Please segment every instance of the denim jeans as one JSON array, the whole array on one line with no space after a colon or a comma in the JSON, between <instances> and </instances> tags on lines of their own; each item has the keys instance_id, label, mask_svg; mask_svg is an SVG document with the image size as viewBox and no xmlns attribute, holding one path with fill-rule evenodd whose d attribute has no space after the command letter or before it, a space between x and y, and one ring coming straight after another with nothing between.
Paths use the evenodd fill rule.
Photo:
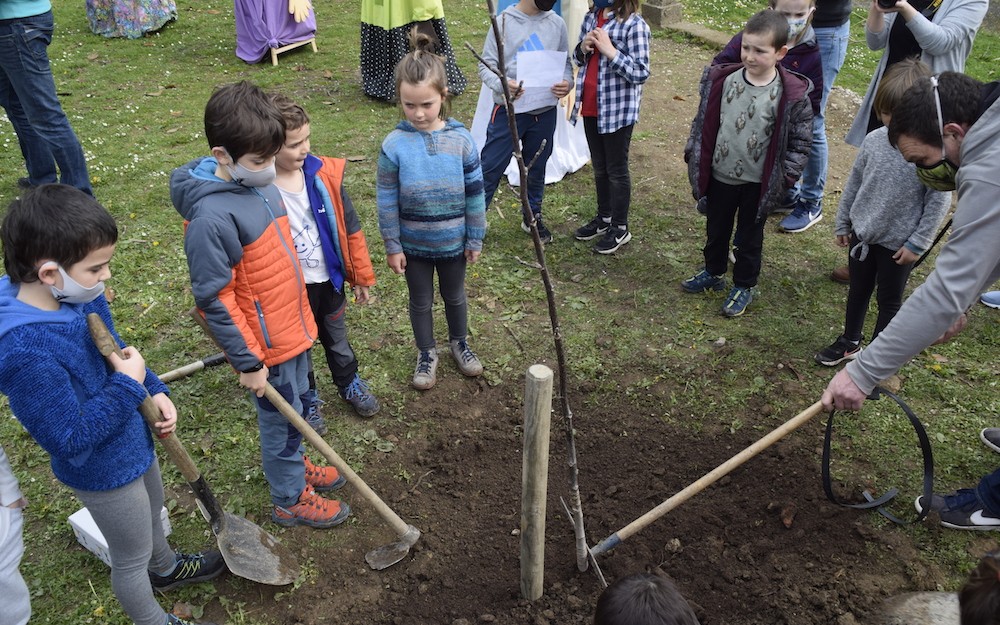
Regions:
<instances>
[{"instance_id":1,"label":"denim jeans","mask_svg":"<svg viewBox=\"0 0 1000 625\"><path fill-rule=\"evenodd\" d=\"M84 152L59 102L47 52L53 31L53 14L49 11L37 16L0 20L0 104L5 110L16 132L28 174L29 182L34 185L59 182L73 186L92 194ZM60 175L57 179L57 164Z\"/></svg>"},{"instance_id":2,"label":"denim jeans","mask_svg":"<svg viewBox=\"0 0 1000 625\"><path fill-rule=\"evenodd\" d=\"M558 111L554 107L538 114L521 113L515 115L518 134L521 141L523 157L526 165L535 160L527 175L527 188L529 204L533 213L540 215L542 208L546 164L553 151L553 141ZM486 206L489 207L496 190L513 154L513 145L505 107L494 105L481 158ZM541 154L535 157L544 140L545 146Z\"/></svg>"},{"instance_id":3,"label":"denim jeans","mask_svg":"<svg viewBox=\"0 0 1000 625\"><path fill-rule=\"evenodd\" d=\"M1000 469L999 469L985 476L981 479L976 489L977 496L991 516L1000 516Z\"/></svg>"},{"instance_id":4,"label":"denim jeans","mask_svg":"<svg viewBox=\"0 0 1000 625\"><path fill-rule=\"evenodd\" d=\"M823 89L819 113L814 116L812 145L809 157L801 178L791 193L811 206L821 206L826 179L828 159L828 150L825 123L825 109L832 86L845 60L851 25L847 22L841 26L832 28L814 28L821 57L823 80Z\"/></svg>"}]
</instances>

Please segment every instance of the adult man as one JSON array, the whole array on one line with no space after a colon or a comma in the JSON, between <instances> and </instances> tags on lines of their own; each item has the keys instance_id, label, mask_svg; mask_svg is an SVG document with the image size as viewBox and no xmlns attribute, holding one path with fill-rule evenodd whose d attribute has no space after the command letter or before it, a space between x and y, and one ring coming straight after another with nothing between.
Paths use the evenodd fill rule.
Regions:
<instances>
[{"instance_id":1,"label":"adult man","mask_svg":"<svg viewBox=\"0 0 1000 625\"><path fill-rule=\"evenodd\" d=\"M50 0L0 1L0 102L16 132L29 177L18 179L19 186L26 187L58 182L74 186L92 195L92 191L82 148L59 102L47 52L53 30L53 19ZM57 164L60 175L57 179Z\"/></svg>"},{"instance_id":2,"label":"adult man","mask_svg":"<svg viewBox=\"0 0 1000 625\"><path fill-rule=\"evenodd\" d=\"M920 81L908 90L903 101L893 112L888 137L908 161L916 163L921 180L934 189L958 188L958 206L954 215L951 236L939 254L934 272L905 302L892 322L857 358L834 377L821 397L825 408L857 410L878 382L888 377L927 346L949 339L964 328L967 310L985 288L1000 278L1000 190L1000 83L983 84L961 73L947 72ZM976 489L962 489L948 496L934 495L929 507L939 512L943 526L959 529L1000 529L1000 469L982 479ZM918 510L926 503L922 498L917 501Z\"/></svg>"}]
</instances>

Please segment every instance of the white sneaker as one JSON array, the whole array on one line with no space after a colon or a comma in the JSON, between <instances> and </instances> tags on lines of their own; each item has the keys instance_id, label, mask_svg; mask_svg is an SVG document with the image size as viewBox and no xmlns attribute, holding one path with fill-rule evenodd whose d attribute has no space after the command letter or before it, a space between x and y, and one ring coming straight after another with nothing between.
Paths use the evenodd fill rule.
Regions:
<instances>
[{"instance_id":1,"label":"white sneaker","mask_svg":"<svg viewBox=\"0 0 1000 625\"><path fill-rule=\"evenodd\" d=\"M438 357L436 347L426 351L420 351L418 355L418 359L414 375L412 381L412 386L419 390L427 390L433 387L436 382L436 371L438 363Z\"/></svg>"},{"instance_id":2,"label":"white sneaker","mask_svg":"<svg viewBox=\"0 0 1000 625\"><path fill-rule=\"evenodd\" d=\"M483 367L477 356L469 347L467 341L463 340L452 340L450 343L450 352L458 367L462 374L469 377L475 377L483 374Z\"/></svg>"},{"instance_id":3,"label":"white sneaker","mask_svg":"<svg viewBox=\"0 0 1000 625\"><path fill-rule=\"evenodd\" d=\"M981 303L991 308L1000 309L1000 291L988 291L990 292L983 293L980 298Z\"/></svg>"}]
</instances>

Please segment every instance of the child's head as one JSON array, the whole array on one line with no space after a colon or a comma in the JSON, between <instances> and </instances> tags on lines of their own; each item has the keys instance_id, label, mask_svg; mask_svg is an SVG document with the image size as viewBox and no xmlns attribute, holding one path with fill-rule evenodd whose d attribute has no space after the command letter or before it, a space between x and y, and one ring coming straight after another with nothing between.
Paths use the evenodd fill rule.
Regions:
<instances>
[{"instance_id":1,"label":"child's head","mask_svg":"<svg viewBox=\"0 0 1000 625\"><path fill-rule=\"evenodd\" d=\"M776 11L784 16L788 24L788 38L787 43L791 45L797 43L812 20L816 7L816 0L769 0L769 6Z\"/></svg>"},{"instance_id":2,"label":"child's head","mask_svg":"<svg viewBox=\"0 0 1000 625\"><path fill-rule=\"evenodd\" d=\"M959 592L960 618L961 625L1000 625L1000 551L994 551L985 555L970 574L968 579Z\"/></svg>"},{"instance_id":3,"label":"child's head","mask_svg":"<svg viewBox=\"0 0 1000 625\"><path fill-rule=\"evenodd\" d=\"M248 81L221 86L215 90L206 105L204 117L205 134L213 154L231 160L234 165L246 156L251 155L268 159L276 154L284 142L284 123L281 114L264 91Z\"/></svg>"},{"instance_id":4,"label":"child's head","mask_svg":"<svg viewBox=\"0 0 1000 625\"><path fill-rule=\"evenodd\" d=\"M907 90L920 79L932 75L930 68L914 56L895 63L886 70L878 84L873 104L873 109L885 125L889 125L893 109L902 99Z\"/></svg>"},{"instance_id":5,"label":"child's head","mask_svg":"<svg viewBox=\"0 0 1000 625\"><path fill-rule=\"evenodd\" d=\"M616 18L620 20L624 20L633 14L638 13L639 9L639 0L594 0L594 5L596 9L600 9L611 8L614 13Z\"/></svg>"},{"instance_id":6,"label":"child's head","mask_svg":"<svg viewBox=\"0 0 1000 625\"><path fill-rule=\"evenodd\" d=\"M305 110L292 99L282 94L272 94L271 99L280 112L284 121L285 139L283 144L275 159L276 167L279 173L301 169L305 159L310 150L310 120Z\"/></svg>"},{"instance_id":7,"label":"child's head","mask_svg":"<svg viewBox=\"0 0 1000 625\"><path fill-rule=\"evenodd\" d=\"M789 30L787 21L783 15L776 11L768 9L754 14L748 21L743 31L741 50L741 59L748 72L755 77L765 76L772 73L774 68L786 54Z\"/></svg>"},{"instance_id":8,"label":"child's head","mask_svg":"<svg viewBox=\"0 0 1000 625\"><path fill-rule=\"evenodd\" d=\"M410 34L411 51L395 67L395 83L400 105L407 120L419 129L424 130L422 126L433 125L440 128L441 123L433 123L447 119L450 106L448 100L447 78L443 59L434 52L434 42L428 35L418 32L414 27Z\"/></svg>"},{"instance_id":9,"label":"child's head","mask_svg":"<svg viewBox=\"0 0 1000 625\"><path fill-rule=\"evenodd\" d=\"M92 196L71 186L59 184L47 184L28 191L11 203L0 227L0 239L3 249L5 271L13 284L38 282L40 270L51 262L72 276L76 265L98 250L113 247L117 240L118 232L114 218Z\"/></svg>"},{"instance_id":10,"label":"child's head","mask_svg":"<svg viewBox=\"0 0 1000 625\"><path fill-rule=\"evenodd\" d=\"M698 625L698 621L690 607L671 581L664 576L648 573L636 573L619 579L606 588L599 598L595 610L593 625Z\"/></svg>"}]
</instances>

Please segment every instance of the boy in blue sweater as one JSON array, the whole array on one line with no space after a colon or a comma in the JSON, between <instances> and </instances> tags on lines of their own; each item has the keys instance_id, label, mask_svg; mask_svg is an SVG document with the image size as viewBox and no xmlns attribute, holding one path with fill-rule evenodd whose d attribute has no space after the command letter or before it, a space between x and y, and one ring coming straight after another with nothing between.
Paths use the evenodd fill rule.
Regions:
<instances>
[{"instance_id":1,"label":"boy in blue sweater","mask_svg":"<svg viewBox=\"0 0 1000 625\"><path fill-rule=\"evenodd\" d=\"M226 567L218 551L186 555L173 552L165 539L160 520L164 492L151 436L138 408L148 393L163 416L157 432L165 435L175 430L177 413L164 384L148 369L136 348L126 347L115 331L103 289L118 234L113 217L91 196L70 186L51 184L32 190L11 204L0 228L6 275L0 278L0 391L7 395L12 413L51 457L51 470L85 505L108 543L113 592L135 625L170 625L184 622L161 609L152 592L217 577ZM89 313L98 313L123 349L125 360L112 355L110 368L92 341L86 318Z\"/></svg>"}]
</instances>

